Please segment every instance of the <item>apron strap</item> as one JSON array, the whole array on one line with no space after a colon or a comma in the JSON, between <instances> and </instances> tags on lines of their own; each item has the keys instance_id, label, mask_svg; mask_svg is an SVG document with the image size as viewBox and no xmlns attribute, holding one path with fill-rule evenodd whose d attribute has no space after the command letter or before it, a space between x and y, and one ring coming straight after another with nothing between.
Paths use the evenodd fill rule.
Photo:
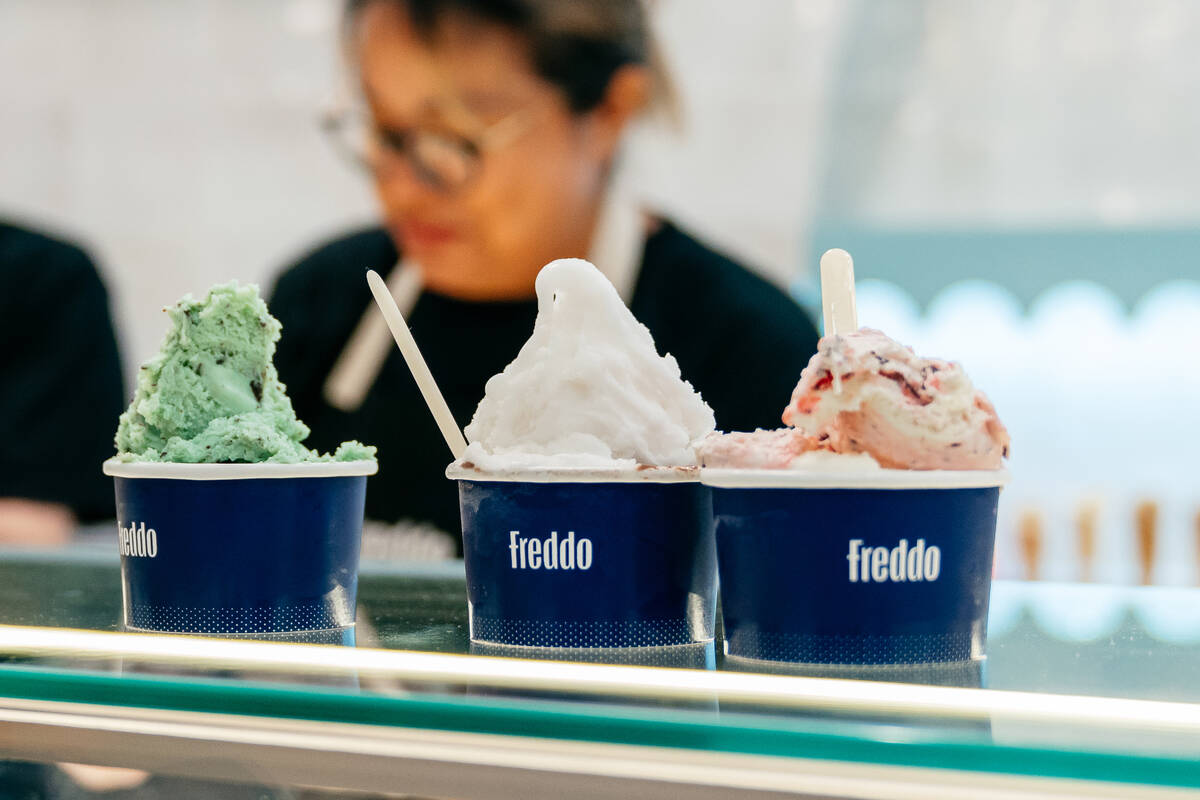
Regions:
<instances>
[{"instance_id":1,"label":"apron strap","mask_svg":"<svg viewBox=\"0 0 1200 800\"><path fill-rule=\"evenodd\" d=\"M330 372L324 384L324 396L329 405L346 412L356 411L361 405L379 373L394 344L384 319L372 302L367 309ZM389 290L405 317L412 311L422 290L422 282L419 268L409 260L401 260L392 271L386 282Z\"/></svg>"}]
</instances>

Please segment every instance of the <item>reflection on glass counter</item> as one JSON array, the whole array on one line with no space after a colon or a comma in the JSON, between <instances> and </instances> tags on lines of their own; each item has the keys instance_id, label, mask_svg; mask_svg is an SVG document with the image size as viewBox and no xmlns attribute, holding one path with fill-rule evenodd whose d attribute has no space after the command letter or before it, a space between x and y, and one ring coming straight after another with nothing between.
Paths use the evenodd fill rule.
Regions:
<instances>
[{"instance_id":1,"label":"reflection on glass counter","mask_svg":"<svg viewBox=\"0 0 1200 800\"><path fill-rule=\"evenodd\" d=\"M986 661L934 667L852 668L758 664L762 672L994 688L998 689L1200 703L1200 590L1180 587L1146 587L994 581L990 605ZM356 631L356 646L410 651L699 668L728 669L720 643L724 632L718 626L716 647L629 648L627 653L499 647L470 643L464 577L461 562L437 562L394 565L368 561L361 573ZM121 629L120 574L114 557L95 551L79 550L60 553L7 553L0 557L0 624L105 631ZM742 663L740 671L755 669Z\"/></svg>"},{"instance_id":2,"label":"reflection on glass counter","mask_svg":"<svg viewBox=\"0 0 1200 800\"><path fill-rule=\"evenodd\" d=\"M1200 590L998 581L993 583L987 661L939 669L876 670L864 676L817 669L820 678L731 671L719 647L695 654L640 651L623 666L545 661L545 653L471 646L462 563L365 564L361 574L355 648L120 633L120 574L111 548L4 554L0 562L0 715L57 702L96 709L95 726L110 714L143 726L167 714L202 725L216 713L262 729L268 740L319 733L326 724L355 726L336 740L342 748L396 748L395 735L427 749L448 736L474 737L432 784L380 783L323 743L280 781L275 750L242 745L210 763L263 786L299 781L387 791L444 785L471 773L481 737L501 736L510 759L517 741L569 747L577 761L598 744L654 748L656 769L699 750L705 763L765 755L845 763L847 768L944 768L993 773L1200 788L1194 762L1200 719L1191 703L1200 702ZM19 742L25 759L90 761L196 778L197 757L161 748L134 755L115 738L111 750L61 737ZM519 796L529 783L501 783L488 772L465 797ZM694 765L677 774L688 787L700 779ZM753 761L738 780L762 774L766 763ZM0 726L0 747L15 748ZM869 677L872 681L838 681L828 677ZM565 787L563 773L542 776ZM805 672L775 666L773 673Z\"/></svg>"}]
</instances>

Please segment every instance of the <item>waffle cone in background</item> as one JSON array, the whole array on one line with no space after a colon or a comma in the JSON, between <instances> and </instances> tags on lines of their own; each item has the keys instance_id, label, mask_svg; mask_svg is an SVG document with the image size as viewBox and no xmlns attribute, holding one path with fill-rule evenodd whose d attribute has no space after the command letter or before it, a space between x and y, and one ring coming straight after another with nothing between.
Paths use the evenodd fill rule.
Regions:
<instances>
[{"instance_id":1,"label":"waffle cone in background","mask_svg":"<svg viewBox=\"0 0 1200 800\"><path fill-rule=\"evenodd\" d=\"M1151 500L1144 500L1139 502L1135 510L1135 519L1137 548L1140 582L1143 586L1152 584L1153 571L1157 542L1157 530L1159 511L1158 503Z\"/></svg>"},{"instance_id":2,"label":"waffle cone in background","mask_svg":"<svg viewBox=\"0 0 1200 800\"><path fill-rule=\"evenodd\" d=\"M1097 543L1097 531L1100 508L1099 502L1093 499L1083 501L1078 509L1075 517L1077 537L1077 543L1080 566L1079 576L1082 582L1094 582L1094 572Z\"/></svg>"},{"instance_id":3,"label":"waffle cone in background","mask_svg":"<svg viewBox=\"0 0 1200 800\"><path fill-rule=\"evenodd\" d=\"M1021 514L1018 521L1018 543L1026 580L1039 580L1041 572L1041 563L1043 551L1043 522L1041 513L1035 509L1026 509Z\"/></svg>"}]
</instances>

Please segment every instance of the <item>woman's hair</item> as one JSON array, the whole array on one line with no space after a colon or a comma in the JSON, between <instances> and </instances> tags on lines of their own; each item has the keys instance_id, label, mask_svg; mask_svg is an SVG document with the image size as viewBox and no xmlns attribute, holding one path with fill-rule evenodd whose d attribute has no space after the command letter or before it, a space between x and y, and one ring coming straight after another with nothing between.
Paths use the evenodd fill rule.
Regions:
<instances>
[{"instance_id":1,"label":"woman's hair","mask_svg":"<svg viewBox=\"0 0 1200 800\"><path fill-rule=\"evenodd\" d=\"M617 69L628 64L645 65L651 74L653 90L650 106L677 121L678 111L675 92L651 31L642 0L347 0L344 18L346 34L350 37L363 9L376 2L390 2L403 8L418 35L431 41L446 18L461 15L485 23L502 25L527 40L536 73L563 92L572 111L581 114L599 105Z\"/></svg>"}]
</instances>

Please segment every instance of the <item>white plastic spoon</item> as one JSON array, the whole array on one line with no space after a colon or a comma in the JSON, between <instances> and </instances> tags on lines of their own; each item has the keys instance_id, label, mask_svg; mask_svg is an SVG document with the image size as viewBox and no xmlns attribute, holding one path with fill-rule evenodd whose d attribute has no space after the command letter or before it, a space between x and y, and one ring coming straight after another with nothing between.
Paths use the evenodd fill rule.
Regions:
<instances>
[{"instance_id":1,"label":"white plastic spoon","mask_svg":"<svg viewBox=\"0 0 1200 800\"><path fill-rule=\"evenodd\" d=\"M414 339L401 312L382 278L371 269L367 274L367 280L373 295L430 411L455 459L461 459L467 443L453 416Z\"/></svg>"},{"instance_id":2,"label":"white plastic spoon","mask_svg":"<svg viewBox=\"0 0 1200 800\"><path fill-rule=\"evenodd\" d=\"M821 289L824 325L825 336L848 334L858 330L855 293L855 284L853 262L849 254L841 249L830 249L823 254L820 260Z\"/></svg>"}]
</instances>

